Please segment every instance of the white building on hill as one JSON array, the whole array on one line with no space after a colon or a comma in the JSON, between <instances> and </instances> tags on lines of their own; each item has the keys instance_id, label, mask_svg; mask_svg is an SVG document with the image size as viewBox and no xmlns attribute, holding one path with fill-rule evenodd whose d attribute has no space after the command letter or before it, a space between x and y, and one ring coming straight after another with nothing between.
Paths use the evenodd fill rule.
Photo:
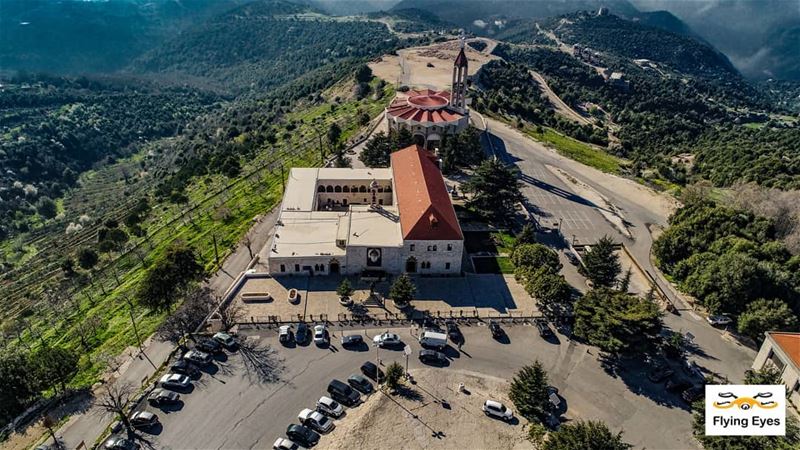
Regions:
<instances>
[{"instance_id":1,"label":"white building on hill","mask_svg":"<svg viewBox=\"0 0 800 450\"><path fill-rule=\"evenodd\" d=\"M274 234L270 244L268 263L270 273L274 275L308 275L382 273L460 274L463 249L463 235L443 179L432 154L415 145L395 152L391 156L391 168L374 169L326 168L293 168L290 173Z\"/></svg>"}]
</instances>

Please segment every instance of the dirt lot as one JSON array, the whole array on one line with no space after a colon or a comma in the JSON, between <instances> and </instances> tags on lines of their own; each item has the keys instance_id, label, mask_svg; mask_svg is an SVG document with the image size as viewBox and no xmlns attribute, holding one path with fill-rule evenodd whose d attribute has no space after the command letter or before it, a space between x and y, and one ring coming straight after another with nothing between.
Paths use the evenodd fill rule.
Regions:
<instances>
[{"instance_id":1,"label":"dirt lot","mask_svg":"<svg viewBox=\"0 0 800 450\"><path fill-rule=\"evenodd\" d=\"M337 428L321 442L319 449L384 449L388 448L421 449L489 448L508 449L527 449L533 447L525 438L527 420L523 419L516 420L510 424L486 417L480 407L487 398L498 400L508 406L512 405L507 396L508 381L472 372L430 369L417 369L411 371L417 383L393 396L376 393L371 395L361 407L348 410L347 416L337 423ZM469 394L457 393L458 383L464 383Z\"/></svg>"},{"instance_id":2,"label":"dirt lot","mask_svg":"<svg viewBox=\"0 0 800 450\"><path fill-rule=\"evenodd\" d=\"M453 62L460 48L458 41L448 41L428 46L405 49L398 52L399 56L384 55L379 62L375 62L368 64L375 75L391 83L435 89L449 89L452 81L452 74ZM496 57L487 54L466 46L465 51L469 62L468 75L474 75L481 66Z\"/></svg>"}]
</instances>

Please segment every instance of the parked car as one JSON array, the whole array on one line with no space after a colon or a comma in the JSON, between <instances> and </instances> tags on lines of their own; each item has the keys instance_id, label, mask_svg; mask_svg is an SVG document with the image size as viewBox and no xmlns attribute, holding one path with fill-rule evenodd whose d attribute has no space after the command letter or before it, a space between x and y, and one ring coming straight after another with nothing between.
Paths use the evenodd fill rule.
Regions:
<instances>
[{"instance_id":1,"label":"parked car","mask_svg":"<svg viewBox=\"0 0 800 450\"><path fill-rule=\"evenodd\" d=\"M677 375L672 377L666 382L665 386L667 391L673 393L681 393L686 390L692 387L692 383L685 379Z\"/></svg>"},{"instance_id":2,"label":"parked car","mask_svg":"<svg viewBox=\"0 0 800 450\"><path fill-rule=\"evenodd\" d=\"M436 331L426 330L421 333L418 340L421 346L425 348L431 348L439 350L444 348L447 344L447 334Z\"/></svg>"},{"instance_id":3,"label":"parked car","mask_svg":"<svg viewBox=\"0 0 800 450\"><path fill-rule=\"evenodd\" d=\"M212 360L212 356L207 353L203 352L199 350L191 350L184 354L183 359L193 363L204 365L210 364Z\"/></svg>"},{"instance_id":4,"label":"parked car","mask_svg":"<svg viewBox=\"0 0 800 450\"><path fill-rule=\"evenodd\" d=\"M236 346L237 342L235 338L229 334L223 332L219 332L214 334L212 338L213 339L221 344L226 348L230 349Z\"/></svg>"},{"instance_id":5,"label":"parked car","mask_svg":"<svg viewBox=\"0 0 800 450\"><path fill-rule=\"evenodd\" d=\"M540 336L544 338L548 338L554 336L554 334L548 323L546 319L542 318L537 318L534 322Z\"/></svg>"},{"instance_id":6,"label":"parked car","mask_svg":"<svg viewBox=\"0 0 800 450\"><path fill-rule=\"evenodd\" d=\"M380 347L398 345L402 342L398 334L392 333L387 332L382 334L378 335L373 338L373 343Z\"/></svg>"},{"instance_id":7,"label":"parked car","mask_svg":"<svg viewBox=\"0 0 800 450\"><path fill-rule=\"evenodd\" d=\"M327 433L331 431L335 426L332 420L318 412L314 410L306 408L301 411L298 416L300 423L318 432Z\"/></svg>"},{"instance_id":8,"label":"parked car","mask_svg":"<svg viewBox=\"0 0 800 450\"><path fill-rule=\"evenodd\" d=\"M190 379L186 375L169 373L162 376L159 381L159 385L165 388L176 389L183 389L187 388L190 384Z\"/></svg>"},{"instance_id":9,"label":"parked car","mask_svg":"<svg viewBox=\"0 0 800 450\"><path fill-rule=\"evenodd\" d=\"M287 427L286 435L289 439L302 445L309 447L316 445L321 436L306 426L296 424L292 424Z\"/></svg>"},{"instance_id":10,"label":"parked car","mask_svg":"<svg viewBox=\"0 0 800 450\"><path fill-rule=\"evenodd\" d=\"M103 446L106 450L135 450L139 448L139 445L132 441L124 437L120 436L113 436L106 440Z\"/></svg>"},{"instance_id":11,"label":"parked car","mask_svg":"<svg viewBox=\"0 0 800 450\"><path fill-rule=\"evenodd\" d=\"M316 345L324 345L329 343L329 338L327 328L321 324L314 327L314 335L313 340Z\"/></svg>"},{"instance_id":12,"label":"parked car","mask_svg":"<svg viewBox=\"0 0 800 450\"><path fill-rule=\"evenodd\" d=\"M364 394L368 394L372 393L374 389L372 383L368 379L361 375L355 374L350 376L347 380L348 384L358 391Z\"/></svg>"},{"instance_id":13,"label":"parked car","mask_svg":"<svg viewBox=\"0 0 800 450\"><path fill-rule=\"evenodd\" d=\"M160 388L155 388L148 396L148 402L153 406L159 406L169 404L174 404L178 402L180 397L178 393L170 391Z\"/></svg>"},{"instance_id":14,"label":"parked car","mask_svg":"<svg viewBox=\"0 0 800 450\"><path fill-rule=\"evenodd\" d=\"M659 383L665 380L674 374L674 371L669 368L665 366L658 366L652 370L648 374L648 379L655 383Z\"/></svg>"},{"instance_id":15,"label":"parked car","mask_svg":"<svg viewBox=\"0 0 800 450\"><path fill-rule=\"evenodd\" d=\"M309 330L306 324L302 322L298 324L296 333L295 334L295 339L297 343L302 343L306 342L309 334Z\"/></svg>"},{"instance_id":16,"label":"parked car","mask_svg":"<svg viewBox=\"0 0 800 450\"><path fill-rule=\"evenodd\" d=\"M359 403L360 399L360 394L344 382L334 379L328 385L327 391L333 399L347 406L353 406Z\"/></svg>"},{"instance_id":17,"label":"parked car","mask_svg":"<svg viewBox=\"0 0 800 450\"><path fill-rule=\"evenodd\" d=\"M681 396L683 400L690 404L694 402L704 395L704 390L705 390L703 386L692 386L682 392Z\"/></svg>"},{"instance_id":18,"label":"parked car","mask_svg":"<svg viewBox=\"0 0 800 450\"><path fill-rule=\"evenodd\" d=\"M221 343L213 339L204 339L197 343L196 348L201 351L211 354L217 354L223 352L223 348Z\"/></svg>"},{"instance_id":19,"label":"parked car","mask_svg":"<svg viewBox=\"0 0 800 450\"><path fill-rule=\"evenodd\" d=\"M201 372L196 366L186 359L180 359L173 363L170 367L170 371L174 373L178 373L192 377L197 375Z\"/></svg>"},{"instance_id":20,"label":"parked car","mask_svg":"<svg viewBox=\"0 0 800 450\"><path fill-rule=\"evenodd\" d=\"M708 323L714 326L724 326L732 323L733 320L729 317L725 315L711 315L707 317Z\"/></svg>"},{"instance_id":21,"label":"parked car","mask_svg":"<svg viewBox=\"0 0 800 450\"><path fill-rule=\"evenodd\" d=\"M279 328L279 342L285 345L291 342L294 338L294 336L290 326L284 325Z\"/></svg>"},{"instance_id":22,"label":"parked car","mask_svg":"<svg viewBox=\"0 0 800 450\"><path fill-rule=\"evenodd\" d=\"M434 350L428 349L423 349L419 351L419 358L423 363L430 364L443 365L447 360L446 356L442 353Z\"/></svg>"},{"instance_id":23,"label":"parked car","mask_svg":"<svg viewBox=\"0 0 800 450\"><path fill-rule=\"evenodd\" d=\"M699 381L700 380L705 380L705 376L699 366L693 361L687 360L683 361L682 367L683 371L691 378L695 378Z\"/></svg>"},{"instance_id":24,"label":"parked car","mask_svg":"<svg viewBox=\"0 0 800 450\"><path fill-rule=\"evenodd\" d=\"M344 410L341 404L330 398L326 396L322 396L317 402L316 405L317 411L322 413L331 417L338 418L343 414Z\"/></svg>"},{"instance_id":25,"label":"parked car","mask_svg":"<svg viewBox=\"0 0 800 450\"><path fill-rule=\"evenodd\" d=\"M360 369L363 374L372 379L378 382L382 381L384 377L384 374L380 368L374 363L369 360L361 365Z\"/></svg>"},{"instance_id":26,"label":"parked car","mask_svg":"<svg viewBox=\"0 0 800 450\"><path fill-rule=\"evenodd\" d=\"M343 347L351 347L360 346L363 342L363 337L358 334L352 334L350 335L343 335L340 342Z\"/></svg>"},{"instance_id":27,"label":"parked car","mask_svg":"<svg viewBox=\"0 0 800 450\"><path fill-rule=\"evenodd\" d=\"M497 418L506 421L511 421L514 417L512 411L501 403L497 401L493 400L486 400L483 405L482 410L487 416Z\"/></svg>"},{"instance_id":28,"label":"parked car","mask_svg":"<svg viewBox=\"0 0 800 450\"><path fill-rule=\"evenodd\" d=\"M132 427L138 429L149 428L159 423L158 416L151 412L147 411L138 411L133 413L129 420Z\"/></svg>"},{"instance_id":29,"label":"parked car","mask_svg":"<svg viewBox=\"0 0 800 450\"><path fill-rule=\"evenodd\" d=\"M452 342L457 343L462 342L463 336L456 322L452 320L448 320L446 323L446 328L448 337Z\"/></svg>"},{"instance_id":30,"label":"parked car","mask_svg":"<svg viewBox=\"0 0 800 450\"><path fill-rule=\"evenodd\" d=\"M580 261L576 255L570 251L565 251L565 255L567 259L571 264L576 266L580 265Z\"/></svg>"},{"instance_id":31,"label":"parked car","mask_svg":"<svg viewBox=\"0 0 800 450\"><path fill-rule=\"evenodd\" d=\"M273 450L297 450L301 447L298 444L288 439L282 438L278 438L273 445Z\"/></svg>"},{"instance_id":32,"label":"parked car","mask_svg":"<svg viewBox=\"0 0 800 450\"><path fill-rule=\"evenodd\" d=\"M499 339L503 337L504 336L504 332L497 321L491 320L489 324L489 329L493 338L495 339Z\"/></svg>"}]
</instances>

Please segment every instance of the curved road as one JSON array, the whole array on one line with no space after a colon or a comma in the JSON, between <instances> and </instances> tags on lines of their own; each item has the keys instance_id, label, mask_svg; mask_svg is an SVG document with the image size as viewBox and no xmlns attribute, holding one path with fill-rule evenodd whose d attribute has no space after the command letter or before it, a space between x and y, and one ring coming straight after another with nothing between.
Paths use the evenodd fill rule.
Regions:
<instances>
[{"instance_id":1,"label":"curved road","mask_svg":"<svg viewBox=\"0 0 800 450\"><path fill-rule=\"evenodd\" d=\"M679 310L678 314L665 313L664 322L670 329L693 335L696 347L691 357L707 371L722 375L733 381L741 381L755 356L755 351L738 343L721 330L712 327L685 305L651 262L650 255L653 239L648 228L649 223L666 226L668 218L665 209L655 205L657 198L644 187L630 180L605 173L562 156L513 128L491 118L483 118L489 131L486 143L498 158L519 168L523 185L523 193L535 211L545 217L548 225L562 222L562 233L565 239L576 239L578 243L590 244L606 234L625 245L640 266L654 276L658 284ZM626 237L603 218L596 205L572 192L569 187L550 171L547 166L561 169L602 195L618 208L626 220L633 239Z\"/></svg>"}]
</instances>

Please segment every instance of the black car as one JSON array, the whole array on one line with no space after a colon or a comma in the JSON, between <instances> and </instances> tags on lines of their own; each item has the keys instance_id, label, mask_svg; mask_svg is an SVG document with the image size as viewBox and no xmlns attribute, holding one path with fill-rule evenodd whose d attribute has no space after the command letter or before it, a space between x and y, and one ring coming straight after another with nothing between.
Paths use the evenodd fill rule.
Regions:
<instances>
[{"instance_id":1,"label":"black car","mask_svg":"<svg viewBox=\"0 0 800 450\"><path fill-rule=\"evenodd\" d=\"M299 323L295 335L295 339L297 343L304 343L310 335L308 326L304 323Z\"/></svg>"},{"instance_id":2,"label":"black car","mask_svg":"<svg viewBox=\"0 0 800 450\"><path fill-rule=\"evenodd\" d=\"M502 338L504 336L504 332L500 326L496 321L492 320L489 324L489 329L491 333L493 338L498 339Z\"/></svg>"},{"instance_id":3,"label":"black car","mask_svg":"<svg viewBox=\"0 0 800 450\"><path fill-rule=\"evenodd\" d=\"M107 450L136 450L140 447L136 443L121 436L112 436L103 444L103 448Z\"/></svg>"},{"instance_id":4,"label":"black car","mask_svg":"<svg viewBox=\"0 0 800 450\"><path fill-rule=\"evenodd\" d=\"M309 428L298 424L292 424L287 427L286 435L289 439L306 447L310 447L316 445L320 439L320 435Z\"/></svg>"},{"instance_id":5,"label":"black car","mask_svg":"<svg viewBox=\"0 0 800 450\"><path fill-rule=\"evenodd\" d=\"M665 380L674 374L674 371L666 366L658 366L648 373L648 379L655 383L659 383Z\"/></svg>"},{"instance_id":6,"label":"black car","mask_svg":"<svg viewBox=\"0 0 800 450\"><path fill-rule=\"evenodd\" d=\"M382 381L384 377L384 374L380 368L376 366L376 364L370 361L368 361L361 365L360 369L363 374L372 379L378 382Z\"/></svg>"},{"instance_id":7,"label":"black car","mask_svg":"<svg viewBox=\"0 0 800 450\"><path fill-rule=\"evenodd\" d=\"M535 321L535 325L541 337L546 338L552 337L554 334L548 323L545 319L541 318L537 318Z\"/></svg>"},{"instance_id":8,"label":"black car","mask_svg":"<svg viewBox=\"0 0 800 450\"><path fill-rule=\"evenodd\" d=\"M211 339L202 339L196 346L196 348L204 352L211 354L222 353L223 351L223 346L218 341Z\"/></svg>"},{"instance_id":9,"label":"black car","mask_svg":"<svg viewBox=\"0 0 800 450\"><path fill-rule=\"evenodd\" d=\"M184 359L180 359L170 366L170 372L175 373L186 375L192 377L200 373L199 369L194 365L190 362Z\"/></svg>"},{"instance_id":10,"label":"black car","mask_svg":"<svg viewBox=\"0 0 800 450\"><path fill-rule=\"evenodd\" d=\"M668 392L676 393L680 393L692 387L692 383L685 379L678 376L676 376L671 378L666 382L665 386Z\"/></svg>"},{"instance_id":11,"label":"black car","mask_svg":"<svg viewBox=\"0 0 800 450\"><path fill-rule=\"evenodd\" d=\"M148 402L153 406L159 406L163 405L174 404L178 402L180 397L178 393L160 388L156 388L149 394L148 398Z\"/></svg>"},{"instance_id":12,"label":"black car","mask_svg":"<svg viewBox=\"0 0 800 450\"><path fill-rule=\"evenodd\" d=\"M704 395L704 387L693 386L689 388L682 392L681 396L687 403L691 404L697 400Z\"/></svg>"},{"instance_id":13,"label":"black car","mask_svg":"<svg viewBox=\"0 0 800 450\"><path fill-rule=\"evenodd\" d=\"M342 336L340 342L343 347L355 347L360 346L363 342L363 337L358 334L354 334L350 335L346 335Z\"/></svg>"},{"instance_id":14,"label":"black car","mask_svg":"<svg viewBox=\"0 0 800 450\"><path fill-rule=\"evenodd\" d=\"M347 384L339 380L333 379L328 386L327 391L331 396L331 398L347 406L355 406L360 400L360 394Z\"/></svg>"},{"instance_id":15,"label":"black car","mask_svg":"<svg viewBox=\"0 0 800 450\"><path fill-rule=\"evenodd\" d=\"M462 333L461 333L459 328L455 321L449 320L446 323L448 338L453 342L458 343L462 341L463 337Z\"/></svg>"},{"instance_id":16,"label":"black car","mask_svg":"<svg viewBox=\"0 0 800 450\"><path fill-rule=\"evenodd\" d=\"M351 375L347 380L349 385L360 392L366 394L372 393L374 389L372 383L368 379L361 375Z\"/></svg>"},{"instance_id":17,"label":"black car","mask_svg":"<svg viewBox=\"0 0 800 450\"><path fill-rule=\"evenodd\" d=\"M430 364L436 364L440 365L445 363L447 361L446 356L442 353L434 350L426 349L422 349L419 353L419 358L423 363Z\"/></svg>"}]
</instances>

